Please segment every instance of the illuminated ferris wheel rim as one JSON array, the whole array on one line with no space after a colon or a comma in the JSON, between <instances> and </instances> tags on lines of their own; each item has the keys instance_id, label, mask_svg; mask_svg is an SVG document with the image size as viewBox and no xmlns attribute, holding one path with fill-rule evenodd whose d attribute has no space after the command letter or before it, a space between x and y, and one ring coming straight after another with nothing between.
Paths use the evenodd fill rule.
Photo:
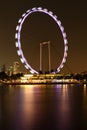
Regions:
<instances>
[{"instance_id":1,"label":"illuminated ferris wheel rim","mask_svg":"<svg viewBox=\"0 0 87 130\"><path fill-rule=\"evenodd\" d=\"M16 27L16 32L15 36L16 42L15 44L17 48L17 52L20 57L21 62L24 64L26 69L30 69L28 70L32 73L37 73L38 75L38 71L34 70L28 63L25 57L24 56L21 46L21 42L20 38L21 36L21 32L22 26L26 18L31 14L35 12L42 12L50 16L57 24L61 31L63 37L64 45L64 53L63 58L61 63L57 68L57 72L58 72L63 68L64 64L66 61L67 54L68 48L68 44L67 46L68 43L66 34L64 30L64 28L61 24L61 21L57 19L57 16L52 14L54 13L50 11L49 11L46 9L42 9L42 7L38 7L36 8L36 7L29 10L27 10L23 15L22 13L22 17L19 19L18 24Z\"/></svg>"}]
</instances>

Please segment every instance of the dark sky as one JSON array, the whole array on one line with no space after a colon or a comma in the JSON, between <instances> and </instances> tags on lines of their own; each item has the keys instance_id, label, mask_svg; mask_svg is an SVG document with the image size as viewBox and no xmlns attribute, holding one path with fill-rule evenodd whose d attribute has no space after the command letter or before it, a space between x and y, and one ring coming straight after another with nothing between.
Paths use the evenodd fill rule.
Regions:
<instances>
[{"instance_id":1,"label":"dark sky","mask_svg":"<svg viewBox=\"0 0 87 130\"><path fill-rule=\"evenodd\" d=\"M69 47L67 61L64 66L64 68L60 71L63 72L69 72L71 71L72 73L77 72L87 71L87 4L86 0L78 0L74 1L68 0L22 0L11 0L5 1L3 0L1 4L0 5L0 52L0 68L4 63L8 69L8 66L13 64L14 61L19 61L20 63L21 71L25 71L25 69L20 60L17 54L15 44L15 35L17 23L22 14L28 10L34 7L40 7L47 8L50 12L50 10L55 14L57 15L65 29L66 35L67 33L68 45ZM23 25L22 36L21 41L22 39L22 45L25 56L27 59L29 64L33 67L38 71L39 67L39 42L44 41L48 41L49 39L52 43L53 47L51 46L52 51L51 51L53 59L52 60L52 65L53 69L60 63L56 63L57 59L61 51L61 56L63 53L63 47L62 43L61 34L57 28L56 25L53 20L46 15L37 13L29 17ZM56 45L57 41L61 43ZM60 62L60 61L61 60L57 61Z\"/></svg>"}]
</instances>

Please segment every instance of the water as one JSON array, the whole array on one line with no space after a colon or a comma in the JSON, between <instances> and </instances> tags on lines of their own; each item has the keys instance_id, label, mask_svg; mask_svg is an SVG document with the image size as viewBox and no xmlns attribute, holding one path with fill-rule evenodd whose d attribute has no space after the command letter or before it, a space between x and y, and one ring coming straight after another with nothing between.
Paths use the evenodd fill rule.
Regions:
<instances>
[{"instance_id":1,"label":"water","mask_svg":"<svg viewBox=\"0 0 87 130\"><path fill-rule=\"evenodd\" d=\"M0 86L0 130L87 130L87 86L85 85L62 85L58 84L60 85L37 85L9 86Z\"/></svg>"}]
</instances>

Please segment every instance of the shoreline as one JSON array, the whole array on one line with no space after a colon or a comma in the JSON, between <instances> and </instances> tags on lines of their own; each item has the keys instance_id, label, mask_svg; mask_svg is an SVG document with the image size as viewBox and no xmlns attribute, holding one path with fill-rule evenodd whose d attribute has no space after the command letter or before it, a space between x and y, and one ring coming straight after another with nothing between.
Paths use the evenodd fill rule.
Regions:
<instances>
[{"instance_id":1,"label":"shoreline","mask_svg":"<svg viewBox=\"0 0 87 130\"><path fill-rule=\"evenodd\" d=\"M41 84L39 85L44 84L87 84L87 82L23 82L25 83L21 82L20 83L18 82L7 82L9 83L5 82L4 83L0 83L2 85L37 85Z\"/></svg>"}]
</instances>

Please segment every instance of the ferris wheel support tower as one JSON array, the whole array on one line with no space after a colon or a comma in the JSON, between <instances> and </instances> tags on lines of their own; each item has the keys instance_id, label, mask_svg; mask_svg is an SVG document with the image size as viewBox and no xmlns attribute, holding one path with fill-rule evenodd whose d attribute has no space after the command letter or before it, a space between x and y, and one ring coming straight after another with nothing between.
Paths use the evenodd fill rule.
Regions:
<instances>
[{"instance_id":1,"label":"ferris wheel support tower","mask_svg":"<svg viewBox=\"0 0 87 130\"><path fill-rule=\"evenodd\" d=\"M44 42L40 43L40 71L42 71L42 48L44 45L48 45L48 53L49 65L49 73L51 70L51 60L50 47L50 41L46 42Z\"/></svg>"}]
</instances>

